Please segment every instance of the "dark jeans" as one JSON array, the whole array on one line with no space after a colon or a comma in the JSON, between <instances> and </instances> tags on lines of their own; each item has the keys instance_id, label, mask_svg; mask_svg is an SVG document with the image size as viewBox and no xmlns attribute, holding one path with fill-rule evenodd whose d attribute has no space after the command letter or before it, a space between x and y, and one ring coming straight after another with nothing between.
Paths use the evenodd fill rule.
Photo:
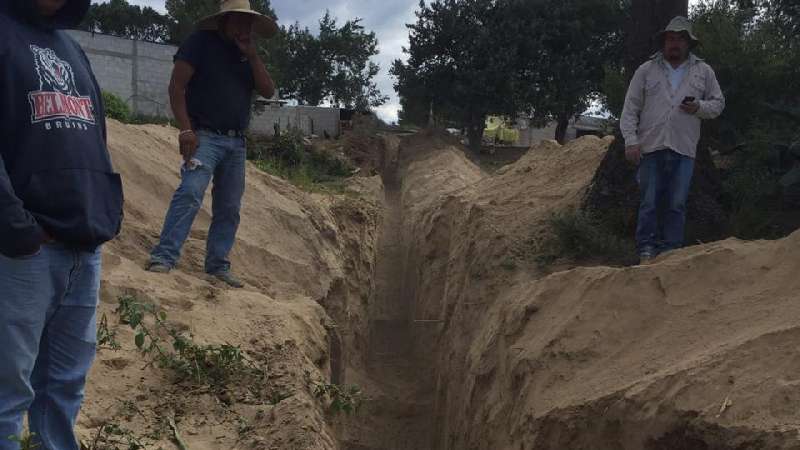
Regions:
<instances>
[{"instance_id":1,"label":"dark jeans","mask_svg":"<svg viewBox=\"0 0 800 450\"><path fill-rule=\"evenodd\" d=\"M684 242L684 231L686 215L686 205L694 169L694 159L677 153L671 150L663 150L643 155L638 174L641 195L636 236L637 244L640 253L657 254L682 247Z\"/></svg>"}]
</instances>

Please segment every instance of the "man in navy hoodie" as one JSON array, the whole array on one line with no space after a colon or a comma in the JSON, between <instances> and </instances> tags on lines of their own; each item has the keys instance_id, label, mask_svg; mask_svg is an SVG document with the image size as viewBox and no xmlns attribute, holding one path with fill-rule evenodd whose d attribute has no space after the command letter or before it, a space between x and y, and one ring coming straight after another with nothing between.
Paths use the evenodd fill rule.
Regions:
<instances>
[{"instance_id":1,"label":"man in navy hoodie","mask_svg":"<svg viewBox=\"0 0 800 450\"><path fill-rule=\"evenodd\" d=\"M100 91L83 51L62 29L76 26L88 10L90 0L0 0L0 450L20 448L7 437L21 435L23 416L27 411L31 430L40 450L78 450L73 428L82 401L86 376L95 357L96 317L101 265L100 245L118 235L122 217L122 190L119 175L113 172L105 141L106 131Z\"/></svg>"}]
</instances>

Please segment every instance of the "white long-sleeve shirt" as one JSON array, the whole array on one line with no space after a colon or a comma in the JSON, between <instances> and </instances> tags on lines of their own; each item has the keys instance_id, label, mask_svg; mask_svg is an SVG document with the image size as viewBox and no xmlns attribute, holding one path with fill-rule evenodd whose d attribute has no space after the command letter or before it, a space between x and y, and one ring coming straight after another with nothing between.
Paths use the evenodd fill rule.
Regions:
<instances>
[{"instance_id":1,"label":"white long-sleeve shirt","mask_svg":"<svg viewBox=\"0 0 800 450\"><path fill-rule=\"evenodd\" d=\"M627 94L620 124L627 146L640 145L643 153L649 153L665 149L670 149L694 159L700 135L701 120L717 118L722 112L725 105L725 100L713 69L701 59L691 54L687 63L686 73L677 88L673 88L670 78L670 66L660 53L641 66L635 73ZM694 97L701 107L694 115L683 112L679 107L686 96Z\"/></svg>"}]
</instances>

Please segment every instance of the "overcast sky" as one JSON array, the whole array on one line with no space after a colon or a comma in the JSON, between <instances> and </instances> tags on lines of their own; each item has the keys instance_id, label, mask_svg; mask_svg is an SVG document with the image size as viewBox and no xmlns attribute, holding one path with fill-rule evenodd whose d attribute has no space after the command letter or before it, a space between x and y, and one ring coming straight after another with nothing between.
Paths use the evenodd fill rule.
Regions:
<instances>
[{"instance_id":1,"label":"overcast sky","mask_svg":"<svg viewBox=\"0 0 800 450\"><path fill-rule=\"evenodd\" d=\"M393 87L394 80L388 73L392 60L405 57L402 52L402 47L408 44L408 31L405 24L415 21L414 12L419 3L417 0L270 0L281 24L288 25L298 21L303 27L308 27L316 32L318 19L322 17L327 7L340 22L358 17L363 19L363 25L369 30L375 31L379 40L380 55L375 60L381 67L381 71L376 81L383 94L391 96L389 102L377 111L380 117L389 122L396 121L399 101ZM149 6L164 12L164 0L130 0L130 3ZM696 4L701 0L690 0L690 4Z\"/></svg>"}]
</instances>

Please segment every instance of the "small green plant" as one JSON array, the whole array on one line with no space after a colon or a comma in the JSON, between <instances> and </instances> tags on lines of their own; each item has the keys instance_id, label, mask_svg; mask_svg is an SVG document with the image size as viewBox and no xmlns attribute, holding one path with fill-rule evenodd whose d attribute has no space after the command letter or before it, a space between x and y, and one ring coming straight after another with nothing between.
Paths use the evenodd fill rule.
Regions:
<instances>
[{"instance_id":1,"label":"small green plant","mask_svg":"<svg viewBox=\"0 0 800 450\"><path fill-rule=\"evenodd\" d=\"M116 95L107 91L102 91L103 102L105 110L106 116L124 123L128 123L130 120L132 115L129 107L126 102Z\"/></svg>"},{"instance_id":2,"label":"small green plant","mask_svg":"<svg viewBox=\"0 0 800 450\"><path fill-rule=\"evenodd\" d=\"M10 441L18 443L20 447L20 450L32 450L40 448L40 444L35 441L36 433L29 433L27 432L21 436L12 435L7 438Z\"/></svg>"},{"instance_id":3,"label":"small green plant","mask_svg":"<svg viewBox=\"0 0 800 450\"><path fill-rule=\"evenodd\" d=\"M501 262L500 267L508 271L512 271L516 270L518 266L516 260L510 257L508 257Z\"/></svg>"},{"instance_id":4,"label":"small green plant","mask_svg":"<svg viewBox=\"0 0 800 450\"><path fill-rule=\"evenodd\" d=\"M106 314L104 313L101 318L100 322L97 329L97 346L100 348L107 348L113 350L119 350L121 347L116 338L116 331L110 330Z\"/></svg>"},{"instance_id":5,"label":"small green plant","mask_svg":"<svg viewBox=\"0 0 800 450\"><path fill-rule=\"evenodd\" d=\"M560 258L565 258L574 260L589 259L596 259L618 263L625 263L635 256L635 249L632 239L623 239L615 234L606 226L583 211L568 211L553 215L549 221L549 235L539 242L537 250L537 261L543 265L549 264Z\"/></svg>"},{"instance_id":6,"label":"small green plant","mask_svg":"<svg viewBox=\"0 0 800 450\"><path fill-rule=\"evenodd\" d=\"M139 125L144 124L167 125L177 128L178 127L177 122L173 119L167 117L151 115L141 114L135 114L130 117L130 120L126 123Z\"/></svg>"},{"instance_id":7,"label":"small green plant","mask_svg":"<svg viewBox=\"0 0 800 450\"><path fill-rule=\"evenodd\" d=\"M169 369L176 373L180 380L188 380L213 387L223 387L236 377L247 376L264 377L264 371L246 358L241 348L227 344L221 345L199 345L193 342L191 338L179 332L168 324L166 313L157 309L155 305L139 302L133 297L126 296L119 299L119 305L116 311L123 322L136 332L134 340L136 347L145 355L151 358L149 364L155 364L161 368ZM161 336L167 336L170 341L167 345ZM151 320L153 325L148 325Z\"/></svg>"},{"instance_id":8,"label":"small green plant","mask_svg":"<svg viewBox=\"0 0 800 450\"><path fill-rule=\"evenodd\" d=\"M350 162L328 151L311 148L307 149L302 134L299 130L290 130L274 137L268 141L256 139L251 140L248 150L248 158L254 162L257 167L263 171L286 180L305 191L343 193L344 189L342 181L352 175L355 169Z\"/></svg>"},{"instance_id":9,"label":"small green plant","mask_svg":"<svg viewBox=\"0 0 800 450\"><path fill-rule=\"evenodd\" d=\"M354 385L347 388L333 384L314 383L314 394L316 398L329 400L329 409L335 413L343 412L349 415L357 412L362 402L362 393L359 387Z\"/></svg>"}]
</instances>

